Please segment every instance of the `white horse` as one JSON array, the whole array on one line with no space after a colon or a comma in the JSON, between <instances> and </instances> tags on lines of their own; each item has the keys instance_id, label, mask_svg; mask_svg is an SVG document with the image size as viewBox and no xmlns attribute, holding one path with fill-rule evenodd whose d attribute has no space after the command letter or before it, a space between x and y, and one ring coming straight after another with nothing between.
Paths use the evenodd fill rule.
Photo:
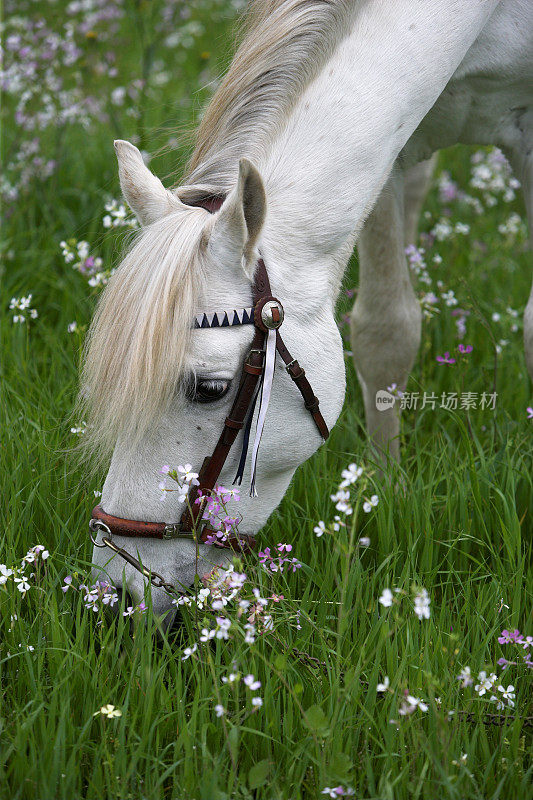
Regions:
<instances>
[{"instance_id":1,"label":"white horse","mask_svg":"<svg viewBox=\"0 0 533 800\"><path fill-rule=\"evenodd\" d=\"M398 456L398 411L375 412L375 394L392 383L404 387L420 342L420 309L412 289L404 252L404 228L413 229L413 215L428 166L419 167L410 210L404 211L405 170L429 158L436 149L458 143L496 144L505 151L524 189L530 224L533 211L533 2L522 0L257 0L251 12L248 32L205 114L184 186L168 191L144 164L138 150L126 141L115 142L123 194L142 224L142 232L103 294L89 337L82 392L91 419L93 447L113 453L101 500L105 512L130 519L172 522L180 518L183 505L172 493L162 505L158 485L162 465L190 462L197 471L218 438L252 334L249 326L191 331L196 312L249 306L252 274L259 250L268 268L273 292L285 306L283 338L305 369L330 428L341 411L345 389L343 349L333 314L342 276L358 235L361 282L352 317L353 353L363 391L369 432L380 447ZM295 470L321 444L320 436L281 364L277 365L256 475L259 497L241 500L242 532L257 532L283 497ZM191 584L196 566L194 543L182 540L164 541L118 538L117 542L172 582ZM119 587L127 588L137 603L143 595L144 578L108 550L97 549L93 559ZM527 365L533 375L533 293L524 320ZM222 551L201 545L202 573L227 559ZM227 196L217 214L187 204L205 196ZM238 459L238 445L230 455L219 482L230 486ZM169 597L160 590L152 590L154 609L159 615L170 608Z\"/></svg>"}]
</instances>

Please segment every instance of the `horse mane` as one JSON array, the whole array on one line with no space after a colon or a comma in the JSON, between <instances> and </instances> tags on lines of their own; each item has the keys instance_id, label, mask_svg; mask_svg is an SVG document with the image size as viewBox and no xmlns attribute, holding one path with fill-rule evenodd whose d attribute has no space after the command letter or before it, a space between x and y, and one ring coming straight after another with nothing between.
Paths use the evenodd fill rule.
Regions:
<instances>
[{"instance_id":1,"label":"horse mane","mask_svg":"<svg viewBox=\"0 0 533 800\"><path fill-rule=\"evenodd\" d=\"M130 446L138 443L177 397L176 393L180 380L187 371L191 326L205 279L205 235L206 213L203 209L183 207L142 229L101 296L86 339L80 389L76 414L88 423L79 449L98 464L106 460L119 438Z\"/></svg>"},{"instance_id":2,"label":"horse mane","mask_svg":"<svg viewBox=\"0 0 533 800\"><path fill-rule=\"evenodd\" d=\"M176 396L176 389L187 368L191 326L205 278L203 252L205 211L185 206L142 230L102 294L87 337L77 414L88 422L81 449L98 463L106 459L119 439L133 445L148 433ZM258 164L302 92L322 67L348 29L346 18L358 4L347 0L252 0L246 20L246 34L228 71L207 108L197 134L197 141L185 181L176 192L186 204L208 194L226 194L236 181L239 158L246 156Z\"/></svg>"},{"instance_id":3,"label":"horse mane","mask_svg":"<svg viewBox=\"0 0 533 800\"><path fill-rule=\"evenodd\" d=\"M274 139L301 93L320 71L349 29L347 20L358 4L347 0L251 0L244 24L245 35L226 74L208 105L196 135L196 144L178 194L185 202L205 192L225 193L235 183L239 159L244 156L259 165L270 143Z\"/></svg>"}]
</instances>

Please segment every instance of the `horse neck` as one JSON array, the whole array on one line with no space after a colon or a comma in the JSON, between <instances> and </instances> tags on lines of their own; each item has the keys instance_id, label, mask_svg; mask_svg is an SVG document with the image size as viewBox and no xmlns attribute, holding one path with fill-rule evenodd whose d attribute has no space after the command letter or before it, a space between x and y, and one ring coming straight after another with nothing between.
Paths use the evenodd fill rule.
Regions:
<instances>
[{"instance_id":1,"label":"horse neck","mask_svg":"<svg viewBox=\"0 0 533 800\"><path fill-rule=\"evenodd\" d=\"M465 4L464 0L437 0L413 5L412 0L376 0L362 4L350 34L344 38L319 75L303 93L259 166L265 180L269 210L261 248L286 287L305 285L318 302L327 294L334 300L354 240L402 148L438 98L497 5L497 0L479 0Z\"/></svg>"}]
</instances>

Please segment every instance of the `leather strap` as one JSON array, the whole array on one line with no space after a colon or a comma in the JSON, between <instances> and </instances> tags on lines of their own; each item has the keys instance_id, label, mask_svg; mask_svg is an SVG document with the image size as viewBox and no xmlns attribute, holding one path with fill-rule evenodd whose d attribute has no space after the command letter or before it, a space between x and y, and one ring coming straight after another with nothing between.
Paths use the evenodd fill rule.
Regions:
<instances>
[{"instance_id":1,"label":"leather strap","mask_svg":"<svg viewBox=\"0 0 533 800\"><path fill-rule=\"evenodd\" d=\"M108 514L98 505L92 510L92 519L102 522L109 530L112 535L142 538L170 539L181 538L193 538L192 531L180 530L180 524L171 524L141 521L125 519ZM236 535L230 534L225 542L216 542L213 546L225 549L230 549L245 553L252 552L255 546L255 537L250 534L242 534ZM217 531L205 525L199 534L198 539L200 543L206 543L211 536L216 535Z\"/></svg>"},{"instance_id":2,"label":"leather strap","mask_svg":"<svg viewBox=\"0 0 533 800\"><path fill-rule=\"evenodd\" d=\"M286 347L278 329L277 333L276 349L285 363L287 371L301 393L306 409L310 412L322 438L325 440L329 437L329 429L319 409L319 400L314 394L312 387L306 377L305 372L300 366L297 360L292 358L291 354Z\"/></svg>"},{"instance_id":3,"label":"leather strap","mask_svg":"<svg viewBox=\"0 0 533 800\"><path fill-rule=\"evenodd\" d=\"M203 513L203 503L195 503L200 493L204 496L213 490L229 454L231 448L240 430L244 425L258 383L262 374L264 353L265 333L256 325L250 351L244 364L240 383L230 412L224 423L222 432L210 458L205 459L198 475L199 487L191 487L188 498L188 507L185 508L180 521L183 526L192 528L200 520ZM264 262L261 258L257 264L253 287L253 297L254 305L264 298L271 295L269 280Z\"/></svg>"}]
</instances>

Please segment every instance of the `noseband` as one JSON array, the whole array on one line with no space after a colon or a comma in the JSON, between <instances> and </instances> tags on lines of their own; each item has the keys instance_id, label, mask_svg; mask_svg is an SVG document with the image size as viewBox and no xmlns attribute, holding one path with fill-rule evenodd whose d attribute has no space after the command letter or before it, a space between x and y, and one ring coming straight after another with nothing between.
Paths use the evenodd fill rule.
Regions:
<instances>
[{"instance_id":1,"label":"noseband","mask_svg":"<svg viewBox=\"0 0 533 800\"><path fill-rule=\"evenodd\" d=\"M179 522L170 524L123 519L106 513L99 505L93 509L90 529L95 532L99 530L109 535L102 538L103 546L109 546L139 570L139 562L112 541L111 535L161 539L189 538L218 547L246 553L253 550L256 541L252 535L231 533L223 540L217 539L218 531L211 528L203 517L205 501L215 487L226 460L239 432L244 428L242 453L236 480L240 483L247 455L251 425L257 398L261 394L256 434L252 455L252 478L251 495L255 495L255 468L258 449L272 382L276 352L280 355L290 376L301 393L305 407L311 415L320 434L324 440L329 436L329 430L319 409L319 403L303 370L287 349L279 331L284 319L284 311L281 302L272 295L267 269L263 259L258 259L252 288L253 308L202 314L196 317L194 328L230 327L234 325L253 324L254 334L250 349L244 362L236 395L230 411L224 422L222 432L211 456L205 458L198 476L198 486L190 486L186 505ZM190 205L200 206L212 213L222 206L223 197L211 197ZM140 570L148 577L150 573L144 568Z\"/></svg>"}]
</instances>

